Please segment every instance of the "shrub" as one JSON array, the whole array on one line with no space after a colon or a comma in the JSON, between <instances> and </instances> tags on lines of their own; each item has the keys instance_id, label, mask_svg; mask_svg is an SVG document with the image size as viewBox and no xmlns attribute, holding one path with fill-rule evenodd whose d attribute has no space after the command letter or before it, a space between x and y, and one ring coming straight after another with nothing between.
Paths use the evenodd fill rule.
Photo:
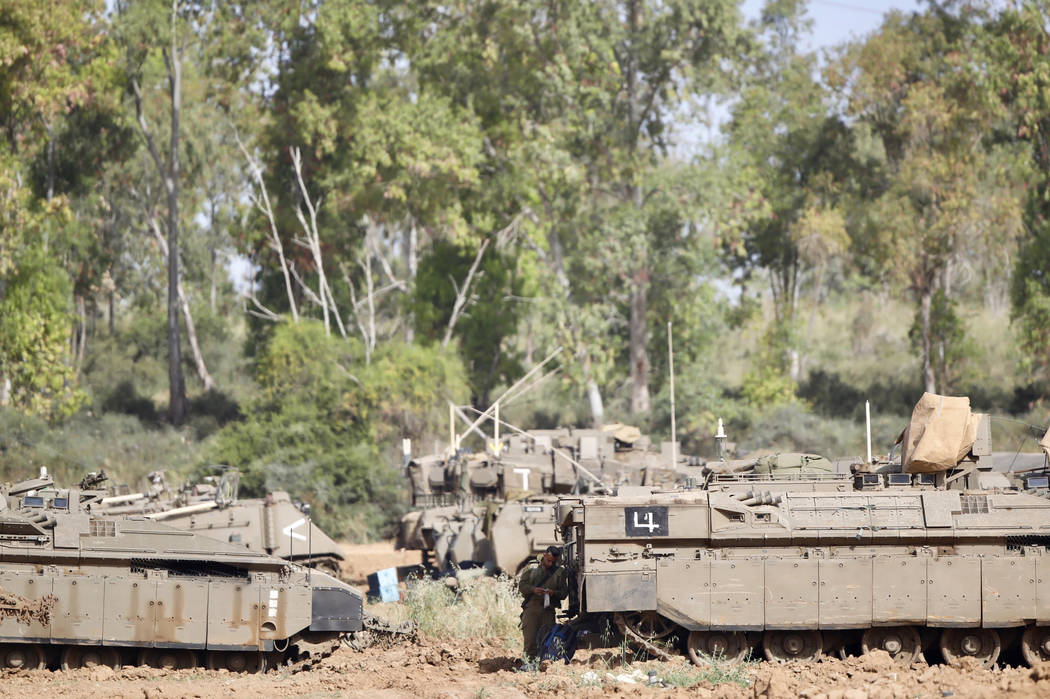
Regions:
<instances>
[{"instance_id":1,"label":"shrub","mask_svg":"<svg viewBox=\"0 0 1050 699\"><path fill-rule=\"evenodd\" d=\"M461 574L457 588L450 588L444 581L425 578L410 580L404 604L390 604L378 605L380 614L398 622L414 620L424 634L432 638L451 640L467 638L501 640L509 647L520 646L520 632L518 628L521 609L521 599L513 579L502 575L496 578L480 576L471 578Z\"/></svg>"}]
</instances>

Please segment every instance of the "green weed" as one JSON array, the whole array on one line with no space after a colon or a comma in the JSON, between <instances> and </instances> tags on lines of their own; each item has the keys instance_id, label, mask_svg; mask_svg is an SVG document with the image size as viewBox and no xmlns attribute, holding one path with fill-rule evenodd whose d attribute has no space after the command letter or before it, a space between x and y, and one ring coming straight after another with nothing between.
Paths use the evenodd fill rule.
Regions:
<instances>
[{"instance_id":1,"label":"green weed","mask_svg":"<svg viewBox=\"0 0 1050 699\"><path fill-rule=\"evenodd\" d=\"M459 585L452 589L443 581L426 578L410 580L406 597L402 604L377 605L377 613L397 621L414 620L424 634L439 639L482 638L503 640L510 648L520 643L519 621L520 601L513 579L505 576L495 578L483 577L471 578L461 577Z\"/></svg>"},{"instance_id":2,"label":"green weed","mask_svg":"<svg viewBox=\"0 0 1050 699\"><path fill-rule=\"evenodd\" d=\"M742 687L750 686L749 672L754 663L749 659L742 662L731 662L719 657L707 657L703 666L699 666L689 663L677 664L663 664L657 670L657 674L665 684L676 687L688 688L705 683L713 685L728 684L735 684Z\"/></svg>"}]
</instances>

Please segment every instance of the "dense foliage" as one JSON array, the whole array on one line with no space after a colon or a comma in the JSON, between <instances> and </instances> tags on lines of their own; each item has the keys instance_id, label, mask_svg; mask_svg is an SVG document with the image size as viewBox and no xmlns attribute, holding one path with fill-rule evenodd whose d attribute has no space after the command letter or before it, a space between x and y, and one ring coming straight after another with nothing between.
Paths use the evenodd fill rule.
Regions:
<instances>
[{"instance_id":1,"label":"dense foliage","mask_svg":"<svg viewBox=\"0 0 1050 699\"><path fill-rule=\"evenodd\" d=\"M399 465L403 437L420 453L447 437L448 401L482 410L559 346L563 349L540 383L504 405L504 416L526 428L626 420L665 438L670 428L667 344L675 344L677 427L686 452L707 452L719 416L743 448L859 449L863 399L875 402L877 439L886 440L921 390L970 394L981 408L1043 424L1050 380L1050 5L1037 0L1000 7L947 0L913 13L890 12L875 32L819 55L805 50L811 27L803 0L768 0L759 11L732 0L463 1L193 0L126 2L6 0L0 12L0 465L9 478L45 465L67 478L102 467L128 482L164 465L188 478L220 463L241 468L247 490L288 489L339 535L368 536L382 532L403 501Z\"/></svg>"}]
</instances>

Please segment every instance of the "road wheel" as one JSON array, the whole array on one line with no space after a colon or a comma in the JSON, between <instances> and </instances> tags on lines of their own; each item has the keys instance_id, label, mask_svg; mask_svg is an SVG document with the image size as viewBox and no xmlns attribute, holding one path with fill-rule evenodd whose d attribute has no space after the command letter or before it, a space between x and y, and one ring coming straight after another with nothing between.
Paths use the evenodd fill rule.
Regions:
<instances>
[{"instance_id":1,"label":"road wheel","mask_svg":"<svg viewBox=\"0 0 1050 699\"><path fill-rule=\"evenodd\" d=\"M958 666L965 657L977 658L986 668L994 665L1001 651L1001 644L999 634L992 629L972 628L952 628L943 630L941 637L940 648L945 661L951 665Z\"/></svg>"},{"instance_id":2,"label":"road wheel","mask_svg":"<svg viewBox=\"0 0 1050 699\"><path fill-rule=\"evenodd\" d=\"M70 670L82 668L91 668L104 665L116 669L121 667L119 654L115 648L100 646L67 646L63 652L61 660L61 666L63 670Z\"/></svg>"},{"instance_id":3,"label":"road wheel","mask_svg":"<svg viewBox=\"0 0 1050 699\"><path fill-rule=\"evenodd\" d=\"M0 644L0 669L16 671L25 671L46 668L43 650L35 645L27 644Z\"/></svg>"},{"instance_id":4,"label":"road wheel","mask_svg":"<svg viewBox=\"0 0 1050 699\"><path fill-rule=\"evenodd\" d=\"M230 672L253 674L265 673L267 666L266 657L263 653L244 651L210 651L207 657L207 665L209 670L217 670L224 669Z\"/></svg>"},{"instance_id":5,"label":"road wheel","mask_svg":"<svg viewBox=\"0 0 1050 699\"><path fill-rule=\"evenodd\" d=\"M699 666L705 665L713 658L719 659L732 663L740 662L746 655L749 647L744 633L737 631L700 631L694 630L689 633L687 644L688 654L693 663Z\"/></svg>"},{"instance_id":6,"label":"road wheel","mask_svg":"<svg viewBox=\"0 0 1050 699\"><path fill-rule=\"evenodd\" d=\"M763 639L763 649L765 657L771 662L784 663L794 661L802 661L817 660L823 653L823 640L819 631L811 630L794 630L774 631L770 630L765 632Z\"/></svg>"},{"instance_id":7,"label":"road wheel","mask_svg":"<svg viewBox=\"0 0 1050 699\"><path fill-rule=\"evenodd\" d=\"M1050 661L1050 627L1044 626L1029 626L1022 635L1021 648L1023 657L1030 667L1042 662Z\"/></svg>"},{"instance_id":8,"label":"road wheel","mask_svg":"<svg viewBox=\"0 0 1050 699\"><path fill-rule=\"evenodd\" d=\"M882 627L866 629L862 638L862 651L866 654L878 649L886 651L896 663L905 666L910 666L917 658L921 650L921 643L919 633L914 627L906 626L902 627Z\"/></svg>"},{"instance_id":9,"label":"road wheel","mask_svg":"<svg viewBox=\"0 0 1050 699\"><path fill-rule=\"evenodd\" d=\"M649 641L667 637L675 630L676 625L655 611L645 611L643 612L633 612L624 614L624 619L629 629L642 638Z\"/></svg>"},{"instance_id":10,"label":"road wheel","mask_svg":"<svg viewBox=\"0 0 1050 699\"><path fill-rule=\"evenodd\" d=\"M184 669L194 669L197 665L197 656L193 651L182 649L169 649L156 648L152 649L143 649L138 655L138 665L161 669L169 669L173 670Z\"/></svg>"}]
</instances>

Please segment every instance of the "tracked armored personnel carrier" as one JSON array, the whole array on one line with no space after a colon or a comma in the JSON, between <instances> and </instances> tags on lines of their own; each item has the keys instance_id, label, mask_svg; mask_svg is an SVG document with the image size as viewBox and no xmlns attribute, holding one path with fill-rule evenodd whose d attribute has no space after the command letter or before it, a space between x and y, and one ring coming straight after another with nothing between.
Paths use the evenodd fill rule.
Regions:
<instances>
[{"instance_id":1,"label":"tracked armored personnel carrier","mask_svg":"<svg viewBox=\"0 0 1050 699\"><path fill-rule=\"evenodd\" d=\"M539 552L559 541L554 514L558 495L585 492L609 492L621 485L669 485L701 476L702 460L678 455L668 442L655 450L637 428L614 423L601 429L532 431L510 434L490 444L485 454L458 454L450 459L436 454L409 460L406 470L416 510L401 518L396 547L421 551L425 562L444 572L454 567L483 566L513 574L518 572Z\"/></svg>"},{"instance_id":2,"label":"tracked armored personnel carrier","mask_svg":"<svg viewBox=\"0 0 1050 699\"><path fill-rule=\"evenodd\" d=\"M713 479L706 489L622 489L619 496L564 497L559 502L559 520L577 576L577 601L581 614L611 619L628 639L660 656L682 647L697 664L712 654L740 660L753 648L772 661L804 660L853 646L865 652L881 648L901 663L910 664L925 647L935 647L951 665L970 657L988 666L996 662L1004 646L1017 643L1027 663L1050 660L1050 500L1012 487L1000 474L981 473L977 463L990 446L982 435L982 416L970 413L968 401L925 394L903 436L900 462L861 466L851 474L789 474L785 477L741 478L728 474Z\"/></svg>"},{"instance_id":3,"label":"tracked armored personnel carrier","mask_svg":"<svg viewBox=\"0 0 1050 699\"><path fill-rule=\"evenodd\" d=\"M239 499L239 472L228 468L221 475L175 489L168 486L163 472L153 472L147 477L148 487L138 492L108 495L92 505L92 512L100 516L117 518L140 516L232 544L259 551L320 570L335 577L339 577L341 563L345 558L337 543L322 530L292 501L287 492L279 491L270 493L264 498Z\"/></svg>"},{"instance_id":4,"label":"tracked armored personnel carrier","mask_svg":"<svg viewBox=\"0 0 1050 699\"><path fill-rule=\"evenodd\" d=\"M97 516L92 510L105 493L96 490L57 488L48 477L0 487L0 668L78 667L134 663L173 668L205 667L258 673L275 664L309 664L338 647L340 634L361 631L363 624L362 596L355 589L330 576L232 543L226 543L143 517L114 518Z\"/></svg>"}]
</instances>

